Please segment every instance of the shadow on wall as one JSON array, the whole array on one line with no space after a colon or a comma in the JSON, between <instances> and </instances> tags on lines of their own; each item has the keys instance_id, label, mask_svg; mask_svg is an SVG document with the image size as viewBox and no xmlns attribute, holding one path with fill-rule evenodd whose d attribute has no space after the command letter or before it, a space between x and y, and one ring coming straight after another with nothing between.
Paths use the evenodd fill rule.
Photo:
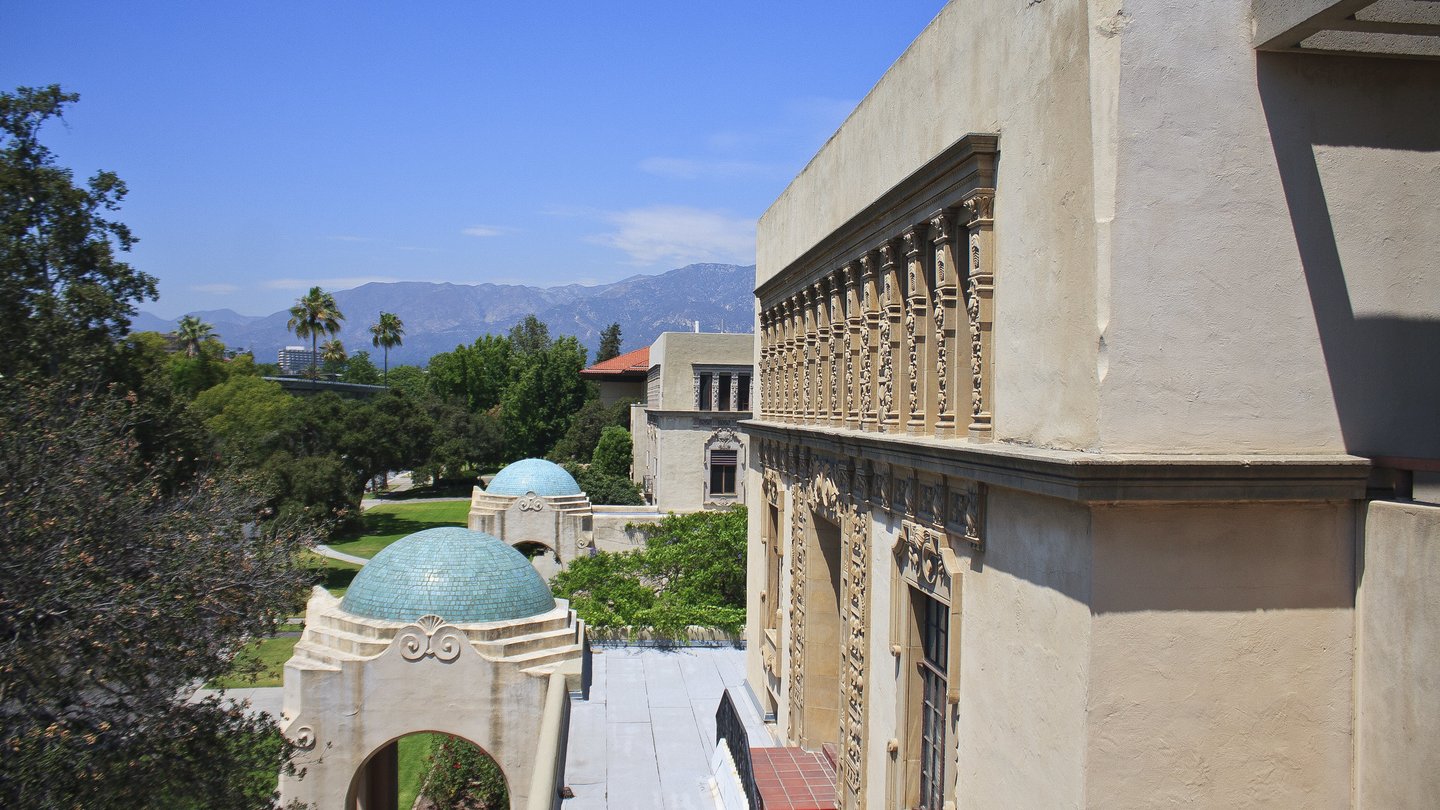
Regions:
<instances>
[{"instance_id":1,"label":"shadow on wall","mask_svg":"<svg viewBox=\"0 0 1440 810\"><path fill-rule=\"evenodd\" d=\"M1346 449L1355 455L1440 458L1440 422L1436 418L1440 392L1440 309L1435 308L1440 272L1440 89L1440 63L1351 57L1259 53L1257 57L1257 83L1310 296Z\"/></svg>"}]
</instances>

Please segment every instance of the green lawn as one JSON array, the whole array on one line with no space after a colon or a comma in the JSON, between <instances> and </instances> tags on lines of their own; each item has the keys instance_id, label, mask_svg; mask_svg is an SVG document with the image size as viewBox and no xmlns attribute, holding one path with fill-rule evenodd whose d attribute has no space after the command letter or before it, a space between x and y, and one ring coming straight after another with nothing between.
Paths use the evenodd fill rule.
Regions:
<instances>
[{"instance_id":1,"label":"green lawn","mask_svg":"<svg viewBox=\"0 0 1440 810\"><path fill-rule=\"evenodd\" d=\"M454 501L416 503L385 503L367 510L362 517L365 526L359 531L327 544L337 551L368 559L399 538L422 530L439 526L466 526L470 504L468 498Z\"/></svg>"},{"instance_id":2,"label":"green lawn","mask_svg":"<svg viewBox=\"0 0 1440 810\"><path fill-rule=\"evenodd\" d=\"M361 568L357 564L331 559L309 551L303 551L300 560L301 565L311 570L313 584L321 585L338 598L343 597L350 583ZM295 611L296 615L302 615L306 604L302 601ZM307 601L310 593L306 591L302 598Z\"/></svg>"},{"instance_id":3,"label":"green lawn","mask_svg":"<svg viewBox=\"0 0 1440 810\"><path fill-rule=\"evenodd\" d=\"M279 687L283 685L283 665L292 655L298 636L283 636L264 639L246 646L236 658L232 674L221 677L207 685L211 688ZM258 663L261 667L257 674L250 670Z\"/></svg>"},{"instance_id":4,"label":"green lawn","mask_svg":"<svg viewBox=\"0 0 1440 810\"><path fill-rule=\"evenodd\" d=\"M443 736L435 733L417 733L401 738L398 743L398 798L397 807L406 809L411 808L419 794L424 777L428 771L427 758L430 754L432 738Z\"/></svg>"}]
</instances>

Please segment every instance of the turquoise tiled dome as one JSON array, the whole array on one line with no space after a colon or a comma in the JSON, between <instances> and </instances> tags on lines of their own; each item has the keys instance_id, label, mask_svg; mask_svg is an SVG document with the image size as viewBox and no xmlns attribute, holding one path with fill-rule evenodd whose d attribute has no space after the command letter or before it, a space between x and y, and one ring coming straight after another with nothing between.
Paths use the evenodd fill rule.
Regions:
<instances>
[{"instance_id":1,"label":"turquoise tiled dome","mask_svg":"<svg viewBox=\"0 0 1440 810\"><path fill-rule=\"evenodd\" d=\"M542 496L580 495L582 490L572 476L557 464L540 458L528 458L510 464L496 474L485 491L490 494L520 496L532 492Z\"/></svg>"},{"instance_id":2,"label":"turquoise tiled dome","mask_svg":"<svg viewBox=\"0 0 1440 810\"><path fill-rule=\"evenodd\" d=\"M341 604L342 609L355 615L384 620L413 621L431 613L451 622L490 622L534 616L552 610L556 604L546 584L524 555L490 534L458 527L443 527L425 530L406 536L381 551L357 573Z\"/></svg>"}]
</instances>

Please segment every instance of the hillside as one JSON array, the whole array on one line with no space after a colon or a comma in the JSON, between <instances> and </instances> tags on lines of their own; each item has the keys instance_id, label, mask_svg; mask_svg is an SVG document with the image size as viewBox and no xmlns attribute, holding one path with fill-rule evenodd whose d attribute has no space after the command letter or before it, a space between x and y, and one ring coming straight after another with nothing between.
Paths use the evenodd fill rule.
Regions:
<instances>
[{"instance_id":1,"label":"hillside","mask_svg":"<svg viewBox=\"0 0 1440 810\"><path fill-rule=\"evenodd\" d=\"M602 330L611 322L620 322L625 352L650 344L662 331L689 331L697 319L704 331L748 332L752 331L754 266L695 264L654 276L638 275L610 284L592 286L572 285L548 288L513 285L412 282L370 283L353 289L332 291L346 319L339 336L351 352L368 349L379 363L379 352L372 348L368 329L382 310L396 313L405 324L405 343L390 352L391 364L425 362L429 357L486 334L503 334L530 312L549 325L552 336L573 335L589 348L592 359ZM280 347L302 343L286 329L287 310L264 316L245 316L226 309L192 313L214 326L221 339L232 348L252 349L260 362L273 362ZM170 331L176 324L142 311L132 325L135 330Z\"/></svg>"}]
</instances>

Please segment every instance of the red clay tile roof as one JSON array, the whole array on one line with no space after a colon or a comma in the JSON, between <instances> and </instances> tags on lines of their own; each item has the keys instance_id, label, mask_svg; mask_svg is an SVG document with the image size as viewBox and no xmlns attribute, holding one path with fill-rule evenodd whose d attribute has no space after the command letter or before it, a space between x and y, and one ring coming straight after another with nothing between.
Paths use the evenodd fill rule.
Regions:
<instances>
[{"instance_id":1,"label":"red clay tile roof","mask_svg":"<svg viewBox=\"0 0 1440 810\"><path fill-rule=\"evenodd\" d=\"M583 369L580 373L582 377L601 379L614 379L622 377L644 377L649 371L649 347L647 346L618 356Z\"/></svg>"}]
</instances>

